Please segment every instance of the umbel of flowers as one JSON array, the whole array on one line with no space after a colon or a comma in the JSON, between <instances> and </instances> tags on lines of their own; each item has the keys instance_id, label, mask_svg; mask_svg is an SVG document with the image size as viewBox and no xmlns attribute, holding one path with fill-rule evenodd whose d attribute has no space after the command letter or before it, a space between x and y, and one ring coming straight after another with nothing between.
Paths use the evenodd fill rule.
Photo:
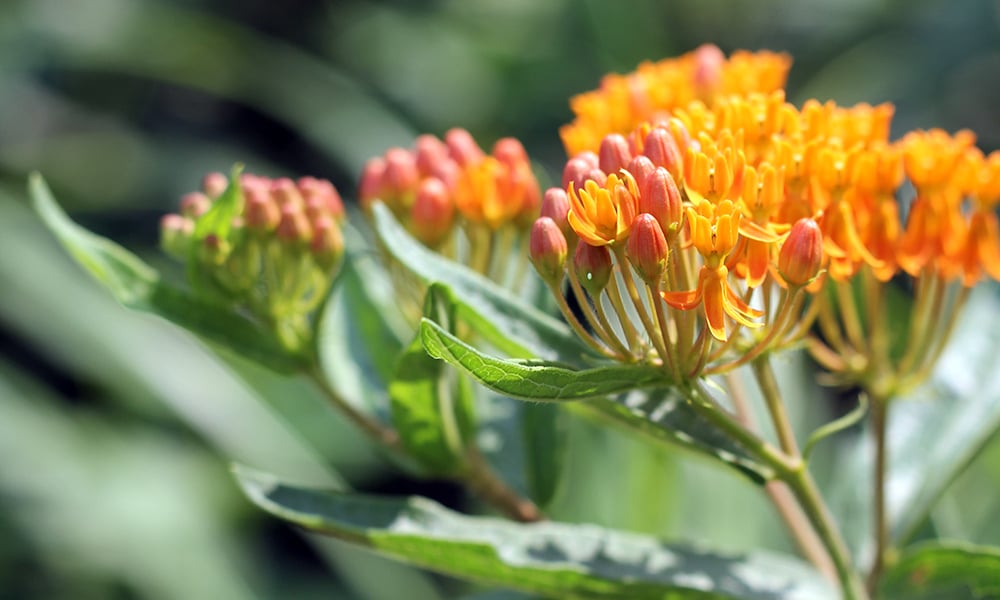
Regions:
<instances>
[{"instance_id":1,"label":"umbel of flowers","mask_svg":"<svg viewBox=\"0 0 1000 600\"><path fill-rule=\"evenodd\" d=\"M843 107L811 100L799 108L785 101L782 87L789 60L784 55L739 53L728 59L710 45L677 59L642 65L635 73L605 78L600 89L572 99L576 120L561 131L570 157L563 170L562 187L547 190L531 239L531 258L579 335L599 352L618 361L656 363L679 379L731 370L766 352L801 343L841 381L860 383L874 395L888 398L921 381L942 349L968 291L985 275L1000 277L1000 241L994 208L1000 199L1000 154L982 155L970 132L916 131L890 142L891 105ZM913 287L915 298L905 332L888 331L889 281L896 278ZM579 317L564 299L564 285L580 306ZM810 334L815 322L821 335Z\"/></svg>"},{"instance_id":2,"label":"umbel of flowers","mask_svg":"<svg viewBox=\"0 0 1000 600\"><path fill-rule=\"evenodd\" d=\"M236 308L273 331L287 349L294 352L307 351L312 338L314 314L325 300L340 265L344 247L340 224L345 215L341 196L329 181L306 176L296 181L286 178L271 179L250 174L242 174L229 179L221 173L212 173L204 178L202 190L189 193L181 200L179 213L165 215L161 222L161 244L168 253L186 263L190 281L197 291Z\"/></svg>"}]
</instances>

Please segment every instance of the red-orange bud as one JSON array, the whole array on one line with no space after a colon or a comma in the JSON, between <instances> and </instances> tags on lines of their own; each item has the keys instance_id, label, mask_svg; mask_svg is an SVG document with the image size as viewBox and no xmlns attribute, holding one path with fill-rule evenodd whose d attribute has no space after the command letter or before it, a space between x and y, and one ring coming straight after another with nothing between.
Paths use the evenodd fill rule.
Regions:
<instances>
[{"instance_id":1,"label":"red-orange bud","mask_svg":"<svg viewBox=\"0 0 1000 600\"><path fill-rule=\"evenodd\" d=\"M562 185L563 189L567 189L572 182L576 189L582 189L589 173L594 169L598 168L598 162L596 156L592 153L587 153L587 157L581 155L568 160L563 170ZM593 160L589 159L593 156Z\"/></svg>"},{"instance_id":2,"label":"red-orange bud","mask_svg":"<svg viewBox=\"0 0 1000 600\"><path fill-rule=\"evenodd\" d=\"M630 162L627 169L636 181L637 187L641 194L645 194L645 189L649 175L655 171L656 167L650 159L644 155L637 155Z\"/></svg>"},{"instance_id":3,"label":"red-orange bud","mask_svg":"<svg viewBox=\"0 0 1000 600\"><path fill-rule=\"evenodd\" d=\"M659 127L652 130L645 138L644 153L656 166L666 168L676 179L683 170L682 155L674 138L666 129Z\"/></svg>"},{"instance_id":4,"label":"red-orange bud","mask_svg":"<svg viewBox=\"0 0 1000 600\"><path fill-rule=\"evenodd\" d=\"M410 213L410 227L415 237L429 247L435 247L445 240L450 233L454 220L455 207L446 185L437 178L428 178L423 181L420 186Z\"/></svg>"},{"instance_id":5,"label":"red-orange bud","mask_svg":"<svg viewBox=\"0 0 1000 600\"><path fill-rule=\"evenodd\" d=\"M358 193L361 204L366 207L373 201L381 197L384 189L384 179L386 168L386 161L381 157L375 157L368 160L365 164L359 185L359 189Z\"/></svg>"},{"instance_id":6,"label":"red-orange bud","mask_svg":"<svg viewBox=\"0 0 1000 600\"><path fill-rule=\"evenodd\" d=\"M652 215L645 213L637 216L633 223L632 230L626 246L628 259L644 282L653 285L658 285L667 265L669 249L665 236L658 222Z\"/></svg>"},{"instance_id":7,"label":"red-orange bud","mask_svg":"<svg viewBox=\"0 0 1000 600\"><path fill-rule=\"evenodd\" d=\"M310 224L301 207L293 203L287 203L281 206L280 213L280 220L276 230L277 239L288 242L309 242L312 233Z\"/></svg>"},{"instance_id":8,"label":"red-orange bud","mask_svg":"<svg viewBox=\"0 0 1000 600\"><path fill-rule=\"evenodd\" d=\"M703 95L708 95L714 92L722 82L722 71L726 61L724 53L715 44L704 44L695 50L695 86Z\"/></svg>"},{"instance_id":9,"label":"red-orange bud","mask_svg":"<svg viewBox=\"0 0 1000 600\"><path fill-rule=\"evenodd\" d=\"M245 210L247 227L254 230L265 231L274 231L281 219L280 208L269 193L255 187L246 191L246 201Z\"/></svg>"},{"instance_id":10,"label":"red-orange bud","mask_svg":"<svg viewBox=\"0 0 1000 600\"><path fill-rule=\"evenodd\" d=\"M494 145L492 155L512 169L522 168L520 166L530 164L529 158L521 142L515 138L511 137L499 139Z\"/></svg>"},{"instance_id":11,"label":"red-orange bud","mask_svg":"<svg viewBox=\"0 0 1000 600\"><path fill-rule=\"evenodd\" d=\"M580 283L595 299L607 285L612 275L613 266L610 251L606 246L596 247L582 242L577 245L573 267Z\"/></svg>"},{"instance_id":12,"label":"red-orange bud","mask_svg":"<svg viewBox=\"0 0 1000 600\"><path fill-rule=\"evenodd\" d=\"M653 173L649 175L646 181L646 186L641 192L637 209L641 213L648 213L655 218L664 234L673 236L678 233L683 213L683 206L680 192L671 174L664 167L657 167Z\"/></svg>"},{"instance_id":13,"label":"red-orange bud","mask_svg":"<svg viewBox=\"0 0 1000 600\"><path fill-rule=\"evenodd\" d=\"M313 235L310 245L310 249L319 264L326 268L334 266L341 258L344 246L343 236L338 226L331 216L324 215L313 222Z\"/></svg>"},{"instance_id":14,"label":"red-orange bud","mask_svg":"<svg viewBox=\"0 0 1000 600\"><path fill-rule=\"evenodd\" d=\"M599 168L607 174L616 173L621 169L627 167L631 160L631 154L627 140L621 134L609 134L602 140L599 151Z\"/></svg>"},{"instance_id":15,"label":"red-orange bud","mask_svg":"<svg viewBox=\"0 0 1000 600\"><path fill-rule=\"evenodd\" d=\"M823 259L823 240L822 233L817 223L812 218L803 218L796 222L792 227L779 252L778 266L779 272L784 280L792 286L800 286L809 284L820 272Z\"/></svg>"},{"instance_id":16,"label":"red-orange bud","mask_svg":"<svg viewBox=\"0 0 1000 600\"><path fill-rule=\"evenodd\" d=\"M415 189L419 180L419 176L414 155L409 151L402 148L392 148L385 153L386 166L384 176L384 180L387 192L393 194L397 200Z\"/></svg>"},{"instance_id":17,"label":"red-orange bud","mask_svg":"<svg viewBox=\"0 0 1000 600\"><path fill-rule=\"evenodd\" d=\"M428 134L424 134L417 137L415 144L415 158L417 169L422 177L426 177L434 175L437 166L440 162L447 161L451 161L447 146L435 136Z\"/></svg>"},{"instance_id":18,"label":"red-orange bud","mask_svg":"<svg viewBox=\"0 0 1000 600\"><path fill-rule=\"evenodd\" d=\"M180 204L181 215L196 219L208 211L211 206L212 202L208 196L201 192L191 192L182 197Z\"/></svg>"},{"instance_id":19,"label":"red-orange bud","mask_svg":"<svg viewBox=\"0 0 1000 600\"><path fill-rule=\"evenodd\" d=\"M477 162L483 158L484 153L469 132L463 129L458 128L454 128L445 133L445 143L448 149L450 157L462 167Z\"/></svg>"},{"instance_id":20,"label":"red-orange bud","mask_svg":"<svg viewBox=\"0 0 1000 600\"><path fill-rule=\"evenodd\" d=\"M556 284L561 281L568 252L568 247L566 239L556 222L551 218L543 216L537 219L532 226L529 241L529 250L530 258L538 273L546 282Z\"/></svg>"},{"instance_id":21,"label":"red-orange bud","mask_svg":"<svg viewBox=\"0 0 1000 600\"><path fill-rule=\"evenodd\" d=\"M542 201L540 213L542 217L547 217L553 220L565 235L569 235L570 227L567 218L570 206L568 196L565 189L552 187L546 190Z\"/></svg>"}]
</instances>

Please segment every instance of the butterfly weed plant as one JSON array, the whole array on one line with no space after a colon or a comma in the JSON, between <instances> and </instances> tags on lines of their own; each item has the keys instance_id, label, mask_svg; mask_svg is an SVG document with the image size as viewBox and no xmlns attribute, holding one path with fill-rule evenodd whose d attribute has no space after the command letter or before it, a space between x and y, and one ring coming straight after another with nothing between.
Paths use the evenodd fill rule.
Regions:
<instances>
[{"instance_id":1,"label":"butterfly weed plant","mask_svg":"<svg viewBox=\"0 0 1000 600\"><path fill-rule=\"evenodd\" d=\"M973 290L985 279L1000 278L1000 239L995 206L1000 199L1000 154L981 153L971 132L914 131L890 140L893 106L785 101L789 56L767 52L725 54L706 45L680 57L641 64L633 73L606 75L597 89L571 98L574 120L559 131L568 157L558 186L542 191L525 148L514 138L500 139L488 153L463 129L418 137L411 148L393 148L366 163L351 211L330 182L312 177L271 179L246 173L211 174L162 221L162 248L185 266L185 285L174 285L126 250L77 226L61 212L38 175L30 185L37 211L71 254L124 305L169 319L227 352L239 353L281 373L310 379L336 410L374 440L402 470L453 480L484 501L500 516L462 515L425 498L392 498L298 487L247 468L236 468L237 479L251 501L280 518L428 569L487 585L553 598L747 597L752 598L993 597L1000 592L999 550L943 541L925 531L921 545L911 542L932 505L999 423L989 386L936 399L935 373ZM798 557L754 549L736 555L641 533L559 522L545 512L562 477L558 420L576 414L719 463L762 489L799 551ZM794 351L811 356L823 387L856 391L856 409L806 434L793 428L775 360ZM934 464L921 493L894 493L895 447L936 457L933 441L907 445L908 430L893 427L893 416L918 402L944 406L924 419L939 419L954 459ZM480 447L478 413L486 401L518 404L533 428L522 428L527 483L507 479ZM816 481L809 458L825 437L851 434L867 438L859 465L839 473L868 518L851 520ZM348 334L327 322L328 306L348 303L348 318L364 335L352 338L351 355L365 356L379 396L374 403L348 396L326 351L331 338ZM979 429L960 431L944 428L952 411L979 411ZM761 426L751 398L757 395L770 425ZM824 399L794 398L806 410ZM608 489L628 511L628 494ZM917 426L936 440L934 421Z\"/></svg>"}]
</instances>

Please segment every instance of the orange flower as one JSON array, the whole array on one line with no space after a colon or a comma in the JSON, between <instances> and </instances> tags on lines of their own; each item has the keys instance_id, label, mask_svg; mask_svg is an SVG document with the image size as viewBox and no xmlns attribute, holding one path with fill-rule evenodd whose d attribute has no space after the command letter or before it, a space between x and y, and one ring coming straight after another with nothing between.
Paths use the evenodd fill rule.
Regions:
<instances>
[{"instance_id":1,"label":"orange flower","mask_svg":"<svg viewBox=\"0 0 1000 600\"><path fill-rule=\"evenodd\" d=\"M622 244L628 237L634 220L637 214L637 198L639 194L635 180L627 171L622 171L620 175L611 173L603 187L593 180L587 180L583 189L577 189L571 181L568 192L571 207L567 218L571 227L581 239L591 246L601 246Z\"/></svg>"},{"instance_id":2,"label":"orange flower","mask_svg":"<svg viewBox=\"0 0 1000 600\"><path fill-rule=\"evenodd\" d=\"M739 323L749 327L758 327L762 324L752 320L764 314L748 306L730 286L728 280L728 268L723 264L728 253L732 251L738 241L741 216L741 203L734 204L731 200L724 200L716 205L702 197L695 206L687 209L692 244L705 260L695 290L683 291L662 291L661 296L665 302L681 310L690 310L703 303L707 323L713 336L722 341L726 341L725 318L727 314Z\"/></svg>"}]
</instances>

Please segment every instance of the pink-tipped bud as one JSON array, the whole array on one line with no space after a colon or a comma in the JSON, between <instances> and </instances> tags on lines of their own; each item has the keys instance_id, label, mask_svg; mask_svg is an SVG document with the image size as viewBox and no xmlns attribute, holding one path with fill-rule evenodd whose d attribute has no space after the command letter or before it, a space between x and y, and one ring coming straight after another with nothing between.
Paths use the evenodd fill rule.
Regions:
<instances>
[{"instance_id":1,"label":"pink-tipped bud","mask_svg":"<svg viewBox=\"0 0 1000 600\"><path fill-rule=\"evenodd\" d=\"M244 192L251 189L257 189L270 190L272 182L269 178L244 172L240 177L240 183L241 187Z\"/></svg>"},{"instance_id":2,"label":"pink-tipped bud","mask_svg":"<svg viewBox=\"0 0 1000 600\"><path fill-rule=\"evenodd\" d=\"M306 203L307 207L312 205L318 208L320 207L338 221L343 220L345 213L343 202L339 193L330 181L309 176L298 179L297 186Z\"/></svg>"},{"instance_id":3,"label":"pink-tipped bud","mask_svg":"<svg viewBox=\"0 0 1000 600\"><path fill-rule=\"evenodd\" d=\"M680 192L671 174L664 167L658 167L647 177L645 187L640 189L640 196L638 204L638 212L651 214L658 223L662 231L669 236L675 236L679 232L683 213L683 206Z\"/></svg>"},{"instance_id":4,"label":"pink-tipped bud","mask_svg":"<svg viewBox=\"0 0 1000 600\"><path fill-rule=\"evenodd\" d=\"M722 81L722 72L726 62L726 58L722 50L713 44L704 44L694 51L695 64L694 85L702 97L707 97L717 90Z\"/></svg>"},{"instance_id":5,"label":"pink-tipped bud","mask_svg":"<svg viewBox=\"0 0 1000 600\"><path fill-rule=\"evenodd\" d=\"M386 161L381 157L375 157L368 160L364 166L358 192L359 200L363 208L367 208L374 200L381 198L384 192L385 182Z\"/></svg>"},{"instance_id":6,"label":"pink-tipped bud","mask_svg":"<svg viewBox=\"0 0 1000 600\"><path fill-rule=\"evenodd\" d=\"M386 191L397 199L401 199L414 191L419 181L419 176L414 155L409 151L402 148L392 148L385 153L386 166L385 173Z\"/></svg>"},{"instance_id":7,"label":"pink-tipped bud","mask_svg":"<svg viewBox=\"0 0 1000 600\"><path fill-rule=\"evenodd\" d=\"M428 178L423 181L419 188L413 205L410 212L410 228L415 237L429 247L435 247L442 243L451 232L454 221L455 207L446 184L436 178Z\"/></svg>"},{"instance_id":8,"label":"pink-tipped bud","mask_svg":"<svg viewBox=\"0 0 1000 600\"><path fill-rule=\"evenodd\" d=\"M180 206L181 214L187 217L195 219L207 212L211 206L212 202L207 194L199 192L192 192L187 194L181 199Z\"/></svg>"},{"instance_id":9,"label":"pink-tipped bud","mask_svg":"<svg viewBox=\"0 0 1000 600\"><path fill-rule=\"evenodd\" d=\"M567 240L560 228L554 220L548 217L542 216L537 219L532 226L529 241L529 252L530 258L536 270L545 282L552 284L558 284L562 279L568 251Z\"/></svg>"},{"instance_id":10,"label":"pink-tipped bud","mask_svg":"<svg viewBox=\"0 0 1000 600\"><path fill-rule=\"evenodd\" d=\"M644 213L637 216L633 223L632 230L627 242L626 248L628 259L644 282L654 286L658 285L667 265L669 249L665 236L658 222L652 215Z\"/></svg>"},{"instance_id":11,"label":"pink-tipped bud","mask_svg":"<svg viewBox=\"0 0 1000 600\"><path fill-rule=\"evenodd\" d=\"M547 189L542 200L540 213L542 217L548 217L554 221L564 235L569 235L570 230L570 226L568 222L568 214L570 205L566 189L554 187Z\"/></svg>"},{"instance_id":12,"label":"pink-tipped bud","mask_svg":"<svg viewBox=\"0 0 1000 600\"><path fill-rule=\"evenodd\" d=\"M214 199L223 194L228 186L228 178L223 174L219 172L213 172L208 174L203 178L202 187L203 191L209 198Z\"/></svg>"},{"instance_id":13,"label":"pink-tipped bud","mask_svg":"<svg viewBox=\"0 0 1000 600\"><path fill-rule=\"evenodd\" d=\"M271 194L259 188L252 188L245 193L246 200L245 211L247 227L251 230L269 232L275 230L281 218L281 211Z\"/></svg>"},{"instance_id":14,"label":"pink-tipped bud","mask_svg":"<svg viewBox=\"0 0 1000 600\"><path fill-rule=\"evenodd\" d=\"M445 133L445 143L448 149L450 157L462 167L478 162L483 158L484 153L469 132L460 128L454 128Z\"/></svg>"},{"instance_id":15,"label":"pink-tipped bud","mask_svg":"<svg viewBox=\"0 0 1000 600\"><path fill-rule=\"evenodd\" d=\"M823 259L823 236L818 224L812 218L803 218L796 222L792 227L779 252L778 267L780 275L790 286L805 286L818 276L822 267Z\"/></svg>"},{"instance_id":16,"label":"pink-tipped bud","mask_svg":"<svg viewBox=\"0 0 1000 600\"><path fill-rule=\"evenodd\" d=\"M665 126L673 138L678 149L683 158L688 148L692 146L692 141L686 126L680 119L673 117L668 120Z\"/></svg>"},{"instance_id":17,"label":"pink-tipped bud","mask_svg":"<svg viewBox=\"0 0 1000 600\"><path fill-rule=\"evenodd\" d=\"M531 164L528 155L520 141L512 137L499 139L494 145L492 155L502 163L513 169L517 169L524 165Z\"/></svg>"},{"instance_id":18,"label":"pink-tipped bud","mask_svg":"<svg viewBox=\"0 0 1000 600\"><path fill-rule=\"evenodd\" d=\"M311 227L308 219L301 207L293 203L286 203L281 206L280 213L280 220L276 230L277 239L287 242L307 242L310 240L312 233Z\"/></svg>"},{"instance_id":19,"label":"pink-tipped bud","mask_svg":"<svg viewBox=\"0 0 1000 600\"><path fill-rule=\"evenodd\" d=\"M598 187L603 187L607 184L608 176L606 172L599 168L591 170L585 177L584 182L587 180L592 180L597 183Z\"/></svg>"},{"instance_id":20,"label":"pink-tipped bud","mask_svg":"<svg viewBox=\"0 0 1000 600\"><path fill-rule=\"evenodd\" d=\"M607 174L616 173L621 169L627 167L632 158L627 140L621 134L608 134L601 142L599 153L599 168Z\"/></svg>"},{"instance_id":21,"label":"pink-tipped bud","mask_svg":"<svg viewBox=\"0 0 1000 600\"><path fill-rule=\"evenodd\" d=\"M645 154L656 166L666 168L675 178L679 177L683 170L682 156L674 138L666 129L658 127L652 130L645 138L644 147Z\"/></svg>"},{"instance_id":22,"label":"pink-tipped bud","mask_svg":"<svg viewBox=\"0 0 1000 600\"><path fill-rule=\"evenodd\" d=\"M323 215L313 223L313 234L310 243L310 249L317 262L325 268L330 268L338 263L342 255L344 247L343 237L339 227L331 216Z\"/></svg>"},{"instance_id":23,"label":"pink-tipped bud","mask_svg":"<svg viewBox=\"0 0 1000 600\"><path fill-rule=\"evenodd\" d=\"M655 171L656 167L650 159L644 155L636 155L628 165L627 169L634 178L641 195L644 193L648 177Z\"/></svg>"},{"instance_id":24,"label":"pink-tipped bud","mask_svg":"<svg viewBox=\"0 0 1000 600\"><path fill-rule=\"evenodd\" d=\"M181 260L187 259L189 243L194 230L194 221L178 214L166 214L161 219L160 225L161 235L161 247L170 255Z\"/></svg>"},{"instance_id":25,"label":"pink-tipped bud","mask_svg":"<svg viewBox=\"0 0 1000 600\"><path fill-rule=\"evenodd\" d=\"M597 168L596 164L592 164L587 160L580 157L575 157L568 160L563 170L562 183L564 189L568 189L570 184L573 183L576 189L582 189L589 173L593 170Z\"/></svg>"},{"instance_id":26,"label":"pink-tipped bud","mask_svg":"<svg viewBox=\"0 0 1000 600\"><path fill-rule=\"evenodd\" d=\"M449 156L448 148L441 140L434 136L429 134L424 134L417 137L415 144L415 159L417 168L421 177L426 177L433 176L439 163L452 160Z\"/></svg>"},{"instance_id":27,"label":"pink-tipped bud","mask_svg":"<svg viewBox=\"0 0 1000 600\"><path fill-rule=\"evenodd\" d=\"M458 181L461 171L461 169L458 164L449 158L449 159L439 162L436 166L431 176L438 179L444 183L449 190L454 190L457 181Z\"/></svg>"},{"instance_id":28,"label":"pink-tipped bud","mask_svg":"<svg viewBox=\"0 0 1000 600\"><path fill-rule=\"evenodd\" d=\"M574 258L573 268L580 283L595 299L607 285L612 275L613 264L609 249L604 246L597 247L581 242L577 246Z\"/></svg>"},{"instance_id":29,"label":"pink-tipped bud","mask_svg":"<svg viewBox=\"0 0 1000 600\"><path fill-rule=\"evenodd\" d=\"M289 204L294 204L298 209L305 209L305 201L294 181L289 178L279 178L272 181L271 192L278 205L283 207Z\"/></svg>"}]
</instances>

